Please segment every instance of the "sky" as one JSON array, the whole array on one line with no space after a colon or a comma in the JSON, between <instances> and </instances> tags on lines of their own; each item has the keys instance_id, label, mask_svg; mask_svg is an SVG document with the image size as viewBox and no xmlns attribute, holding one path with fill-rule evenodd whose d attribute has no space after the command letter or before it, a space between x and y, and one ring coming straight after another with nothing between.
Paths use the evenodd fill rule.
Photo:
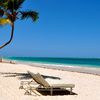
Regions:
<instances>
[{"instance_id":1,"label":"sky","mask_svg":"<svg viewBox=\"0 0 100 100\"><path fill-rule=\"evenodd\" d=\"M42 57L71 57L92 58L100 58L100 1L98 0L26 0L23 6L22 10L27 10L31 9L39 12L39 20L33 23L31 19L23 20L19 20L15 22L15 26L14 37L12 43L4 48L0 50L0 56L13 56ZM0 27L0 44L1 44L9 39L10 29L11 29L9 25L7 26Z\"/></svg>"}]
</instances>

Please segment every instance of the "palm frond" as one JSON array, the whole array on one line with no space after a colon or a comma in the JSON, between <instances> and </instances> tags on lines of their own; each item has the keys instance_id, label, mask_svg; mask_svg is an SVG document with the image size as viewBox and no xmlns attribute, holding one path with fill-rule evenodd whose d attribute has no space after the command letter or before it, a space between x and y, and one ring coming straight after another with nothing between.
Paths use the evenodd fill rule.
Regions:
<instances>
[{"instance_id":1,"label":"palm frond","mask_svg":"<svg viewBox=\"0 0 100 100\"><path fill-rule=\"evenodd\" d=\"M26 0L10 0L8 3L7 7L9 7L7 9L11 11L12 11L12 7L14 10L18 10L24 2Z\"/></svg>"},{"instance_id":2,"label":"palm frond","mask_svg":"<svg viewBox=\"0 0 100 100\"><path fill-rule=\"evenodd\" d=\"M0 6L1 6L5 3L9 1L10 0L0 0Z\"/></svg>"},{"instance_id":3,"label":"palm frond","mask_svg":"<svg viewBox=\"0 0 100 100\"><path fill-rule=\"evenodd\" d=\"M0 18L0 25L11 24L11 21L7 18Z\"/></svg>"},{"instance_id":4,"label":"palm frond","mask_svg":"<svg viewBox=\"0 0 100 100\"><path fill-rule=\"evenodd\" d=\"M19 9L24 2L26 0L3 0L5 1L2 0L2 2L0 2L0 6L7 10L11 11L12 13L12 10L16 10L15 11Z\"/></svg>"},{"instance_id":5,"label":"palm frond","mask_svg":"<svg viewBox=\"0 0 100 100\"><path fill-rule=\"evenodd\" d=\"M14 0L14 9L17 10L18 10L25 1L26 0Z\"/></svg>"},{"instance_id":6,"label":"palm frond","mask_svg":"<svg viewBox=\"0 0 100 100\"><path fill-rule=\"evenodd\" d=\"M30 18L34 21L36 21L39 17L38 18L38 13L34 11L20 11L21 15L21 19L25 19Z\"/></svg>"},{"instance_id":7,"label":"palm frond","mask_svg":"<svg viewBox=\"0 0 100 100\"><path fill-rule=\"evenodd\" d=\"M1 8L0 10L0 16L1 18L4 14L4 12Z\"/></svg>"},{"instance_id":8,"label":"palm frond","mask_svg":"<svg viewBox=\"0 0 100 100\"><path fill-rule=\"evenodd\" d=\"M0 6L4 6L10 1L12 0L0 0Z\"/></svg>"}]
</instances>

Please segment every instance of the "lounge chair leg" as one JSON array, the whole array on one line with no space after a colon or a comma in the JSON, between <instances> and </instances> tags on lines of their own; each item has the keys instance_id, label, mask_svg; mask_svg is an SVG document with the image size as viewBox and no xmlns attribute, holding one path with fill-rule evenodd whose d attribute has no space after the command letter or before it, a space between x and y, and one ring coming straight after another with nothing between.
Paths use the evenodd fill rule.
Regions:
<instances>
[{"instance_id":1,"label":"lounge chair leg","mask_svg":"<svg viewBox=\"0 0 100 100\"><path fill-rule=\"evenodd\" d=\"M28 90L27 92L26 90L25 95L31 95L31 94Z\"/></svg>"},{"instance_id":2,"label":"lounge chair leg","mask_svg":"<svg viewBox=\"0 0 100 100\"><path fill-rule=\"evenodd\" d=\"M53 88L51 88L50 91L50 95L54 94L53 93Z\"/></svg>"},{"instance_id":3,"label":"lounge chair leg","mask_svg":"<svg viewBox=\"0 0 100 100\"><path fill-rule=\"evenodd\" d=\"M42 94L38 92L35 88L30 88L30 91L34 93L39 96L42 96Z\"/></svg>"},{"instance_id":4,"label":"lounge chair leg","mask_svg":"<svg viewBox=\"0 0 100 100\"><path fill-rule=\"evenodd\" d=\"M23 89L23 86L20 86L19 89Z\"/></svg>"},{"instance_id":5,"label":"lounge chair leg","mask_svg":"<svg viewBox=\"0 0 100 100\"><path fill-rule=\"evenodd\" d=\"M72 88L70 88L70 96L72 93Z\"/></svg>"}]
</instances>

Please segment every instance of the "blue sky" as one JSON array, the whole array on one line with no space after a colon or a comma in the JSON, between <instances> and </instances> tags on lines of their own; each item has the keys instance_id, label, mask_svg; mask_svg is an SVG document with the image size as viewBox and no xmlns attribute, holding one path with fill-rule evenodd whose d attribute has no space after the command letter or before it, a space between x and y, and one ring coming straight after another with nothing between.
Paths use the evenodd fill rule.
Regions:
<instances>
[{"instance_id":1,"label":"blue sky","mask_svg":"<svg viewBox=\"0 0 100 100\"><path fill-rule=\"evenodd\" d=\"M44 57L83 57L100 58L100 1L98 0L26 0L26 1L23 6L23 10L28 9L26 10L33 9L39 12L39 19L38 21L34 23L29 19L30 20L20 21L16 21L15 26L14 38L11 44L4 48L5 49L0 50L0 56L25 56ZM3 26L5 27L0 27L0 43L1 45L2 41L7 40L9 37L10 27L8 26Z\"/></svg>"}]
</instances>

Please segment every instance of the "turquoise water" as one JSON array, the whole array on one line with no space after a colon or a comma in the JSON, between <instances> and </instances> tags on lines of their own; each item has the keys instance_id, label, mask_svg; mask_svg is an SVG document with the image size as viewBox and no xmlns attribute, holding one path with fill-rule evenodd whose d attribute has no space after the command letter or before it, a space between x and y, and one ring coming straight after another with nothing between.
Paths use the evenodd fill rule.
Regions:
<instances>
[{"instance_id":1,"label":"turquoise water","mask_svg":"<svg viewBox=\"0 0 100 100\"><path fill-rule=\"evenodd\" d=\"M20 62L24 62L29 63L27 62L31 63L35 63L50 64L65 65L71 65L78 66L89 67L93 67L100 68L100 59L90 58L49 58L43 57L45 58L41 57L9 57L5 59L11 60L20 61Z\"/></svg>"}]
</instances>

